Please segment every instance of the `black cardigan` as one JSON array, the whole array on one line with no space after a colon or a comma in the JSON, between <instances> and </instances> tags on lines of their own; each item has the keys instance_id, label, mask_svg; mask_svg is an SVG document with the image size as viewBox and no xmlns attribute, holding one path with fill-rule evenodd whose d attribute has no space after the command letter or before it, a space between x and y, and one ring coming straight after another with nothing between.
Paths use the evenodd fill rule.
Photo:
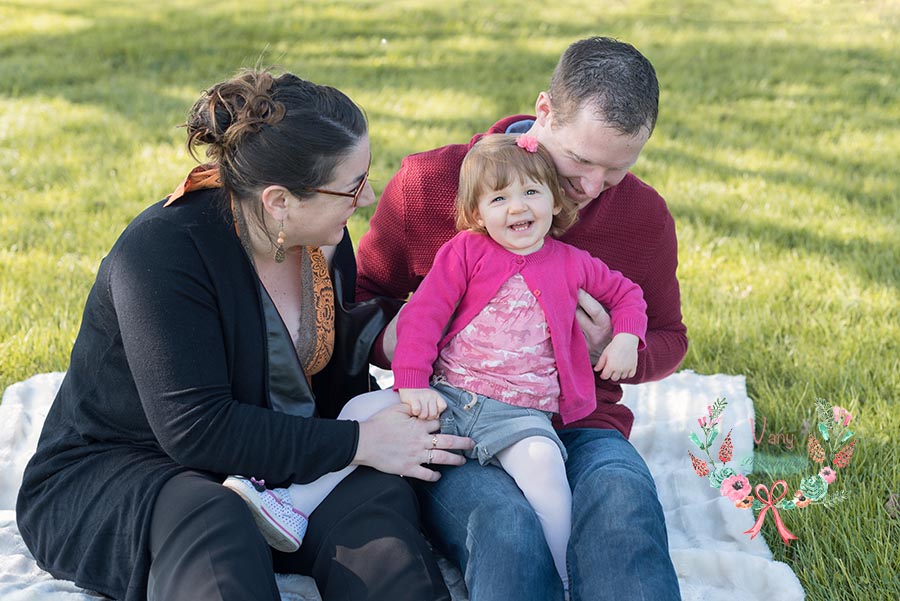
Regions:
<instances>
[{"instance_id":1,"label":"black cardigan","mask_svg":"<svg viewBox=\"0 0 900 601\"><path fill-rule=\"evenodd\" d=\"M145 210L125 230L101 264L88 300L65 378L49 412L36 451L26 469L17 504L17 520L22 537L41 567L55 576L121 600L145 600L150 560L148 549L149 525L156 496L164 482L186 468L217 474L251 474L272 483L307 482L348 465L357 451L358 423L292 416L272 411L268 396L266 331L256 275L234 229L220 189L195 192L170 208L158 203ZM336 298L336 349L330 365L312 380L319 415L333 417L351 396L368 390L367 359L371 343L392 313L379 303L352 306L356 273L352 247L346 232L331 266Z\"/></svg>"}]
</instances>

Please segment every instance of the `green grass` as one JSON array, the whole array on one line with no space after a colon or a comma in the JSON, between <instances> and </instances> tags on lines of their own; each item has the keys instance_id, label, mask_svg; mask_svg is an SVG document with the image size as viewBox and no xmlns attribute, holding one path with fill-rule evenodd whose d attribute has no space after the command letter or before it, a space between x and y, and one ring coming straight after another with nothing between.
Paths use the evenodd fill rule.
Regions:
<instances>
[{"instance_id":1,"label":"green grass","mask_svg":"<svg viewBox=\"0 0 900 601\"><path fill-rule=\"evenodd\" d=\"M6 0L0 10L0 389L38 372L65 370L85 297L102 256L125 225L143 207L167 194L192 165L177 127L201 90L244 66L276 64L308 78L342 88L366 109L371 124L376 192L380 190L406 154L470 137L504 114L530 110L562 50L574 39L594 34L613 35L637 45L656 65L662 88L660 123L634 171L666 196L678 224L684 312L692 345L683 366L700 372L745 374L758 415L767 415L770 431L797 431L818 396L853 410L860 443L852 467L840 477L853 496L838 508L785 512L785 524L801 538L786 549L768 523L763 532L777 559L789 562L813 601L900 599L900 523L882 508L888 494L900 492L897 441L900 436L900 174L895 164L900 152L900 7L896 2L754 1L732 9L712 0L598 2L563 0L550 4L533 1L429 1L273 1L254 9L245 2L52 0ZM365 230L370 212L361 211L351 224L356 238Z\"/></svg>"}]
</instances>

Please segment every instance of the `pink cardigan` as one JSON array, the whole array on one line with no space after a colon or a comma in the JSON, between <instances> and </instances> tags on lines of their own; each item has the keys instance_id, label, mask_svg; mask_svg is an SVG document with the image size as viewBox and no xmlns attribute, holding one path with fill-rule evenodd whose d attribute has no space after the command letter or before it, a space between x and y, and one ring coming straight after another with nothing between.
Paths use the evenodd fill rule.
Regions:
<instances>
[{"instance_id":1,"label":"pink cardigan","mask_svg":"<svg viewBox=\"0 0 900 601\"><path fill-rule=\"evenodd\" d=\"M524 256L509 252L486 235L461 231L438 251L432 268L402 311L398 323L398 344L392 366L395 379L394 388L427 388L439 351L481 311L496 294L503 283L516 273L520 273L537 299L548 321L560 382L560 416L565 424L583 418L595 411L597 404L593 370L586 342L575 317L578 289L582 288L601 302L611 313L613 334L630 333L639 337L643 349L647 325L646 307L641 290L637 285L586 252L548 237L540 251Z\"/></svg>"}]
</instances>

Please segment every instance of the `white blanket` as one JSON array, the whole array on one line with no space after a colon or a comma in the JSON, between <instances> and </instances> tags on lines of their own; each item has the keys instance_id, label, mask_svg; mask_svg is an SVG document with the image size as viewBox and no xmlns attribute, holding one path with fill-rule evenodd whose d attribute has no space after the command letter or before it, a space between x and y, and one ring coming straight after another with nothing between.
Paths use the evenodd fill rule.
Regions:
<instances>
[{"instance_id":1,"label":"white blanket","mask_svg":"<svg viewBox=\"0 0 900 601\"><path fill-rule=\"evenodd\" d=\"M787 564L776 562L761 535L752 540L743 533L755 523L751 512L739 510L694 473L686 452L692 446L687 437L713 400L724 396L728 402L723 422L723 433L732 427L735 458L751 453L753 446L750 420L753 416L752 402L747 395L743 376L702 376L686 370L656 383L625 387L625 402L637 416L631 440L647 462L656 481L667 522L670 549L685 601L729 601L733 599L794 601L804 599L803 588ZM15 521L15 500L24 468L35 447L44 418L63 376L59 373L40 374L6 389L0 405L0 599L7 601L91 601L101 597L59 580L40 570L21 539ZM284 601L318 601L320 597L310 579L299 576L277 576ZM442 566L456 601L465 601L465 594L457 571Z\"/></svg>"}]
</instances>

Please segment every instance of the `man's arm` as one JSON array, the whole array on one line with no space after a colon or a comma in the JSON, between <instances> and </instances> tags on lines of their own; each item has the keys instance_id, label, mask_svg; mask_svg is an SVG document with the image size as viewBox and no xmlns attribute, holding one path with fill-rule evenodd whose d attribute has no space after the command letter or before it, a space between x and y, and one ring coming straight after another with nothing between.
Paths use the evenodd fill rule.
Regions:
<instances>
[{"instance_id":1,"label":"man's arm","mask_svg":"<svg viewBox=\"0 0 900 601\"><path fill-rule=\"evenodd\" d=\"M377 296L385 296L404 300L416 288L416 282L412 271L405 220L404 193L404 179L406 171L405 161L400 170L392 178L383 192L375 212L369 222L369 229L360 240L358 249L357 266L358 271L356 297L359 302Z\"/></svg>"},{"instance_id":2,"label":"man's arm","mask_svg":"<svg viewBox=\"0 0 900 601\"><path fill-rule=\"evenodd\" d=\"M411 292L415 291L430 268L438 249L456 234L455 219L455 199L458 182L459 167L467 149L467 145L452 145L413 155L404 159L399 170L385 188L375 212L370 221L370 228L360 241L358 252L357 300L365 300L378 295L406 300ZM373 349L372 361L381 367L389 367L396 341L396 318L385 330Z\"/></svg>"},{"instance_id":3,"label":"man's arm","mask_svg":"<svg viewBox=\"0 0 900 601\"><path fill-rule=\"evenodd\" d=\"M402 167L391 179L383 192L375 212L369 222L369 230L361 237L357 254L357 274L356 297L359 302L378 296L406 299L415 286L412 276L404 220L403 179L406 171ZM396 328L399 316L398 312L375 340L369 361L384 369L390 369L397 340Z\"/></svg>"},{"instance_id":4,"label":"man's arm","mask_svg":"<svg viewBox=\"0 0 900 601\"><path fill-rule=\"evenodd\" d=\"M652 252L655 260L651 262L647 273L640 283L647 305L648 327L645 350L639 352L638 366L634 377L622 382L631 384L659 380L673 373L680 365L687 351L687 330L682 320L679 283L677 279L677 241L673 217L667 214L664 227L657 240L656 249Z\"/></svg>"},{"instance_id":5,"label":"man's arm","mask_svg":"<svg viewBox=\"0 0 900 601\"><path fill-rule=\"evenodd\" d=\"M374 343L371 362L383 369L391 369L391 364L393 360L398 340L397 331L397 324L404 305L384 329Z\"/></svg>"},{"instance_id":6,"label":"man's arm","mask_svg":"<svg viewBox=\"0 0 900 601\"><path fill-rule=\"evenodd\" d=\"M677 266L677 243L673 219L669 216L658 240L658 247L654 255L657 259L641 282L644 298L647 304L648 325L645 348L639 352L638 366L634 377L619 382L631 384L662 379L675 371L681 363L687 351L687 330L682 320L679 285L676 274ZM595 361L612 338L612 328L609 315L600 303L584 291L579 291L579 306L576 317L587 340L592 360Z\"/></svg>"}]
</instances>

